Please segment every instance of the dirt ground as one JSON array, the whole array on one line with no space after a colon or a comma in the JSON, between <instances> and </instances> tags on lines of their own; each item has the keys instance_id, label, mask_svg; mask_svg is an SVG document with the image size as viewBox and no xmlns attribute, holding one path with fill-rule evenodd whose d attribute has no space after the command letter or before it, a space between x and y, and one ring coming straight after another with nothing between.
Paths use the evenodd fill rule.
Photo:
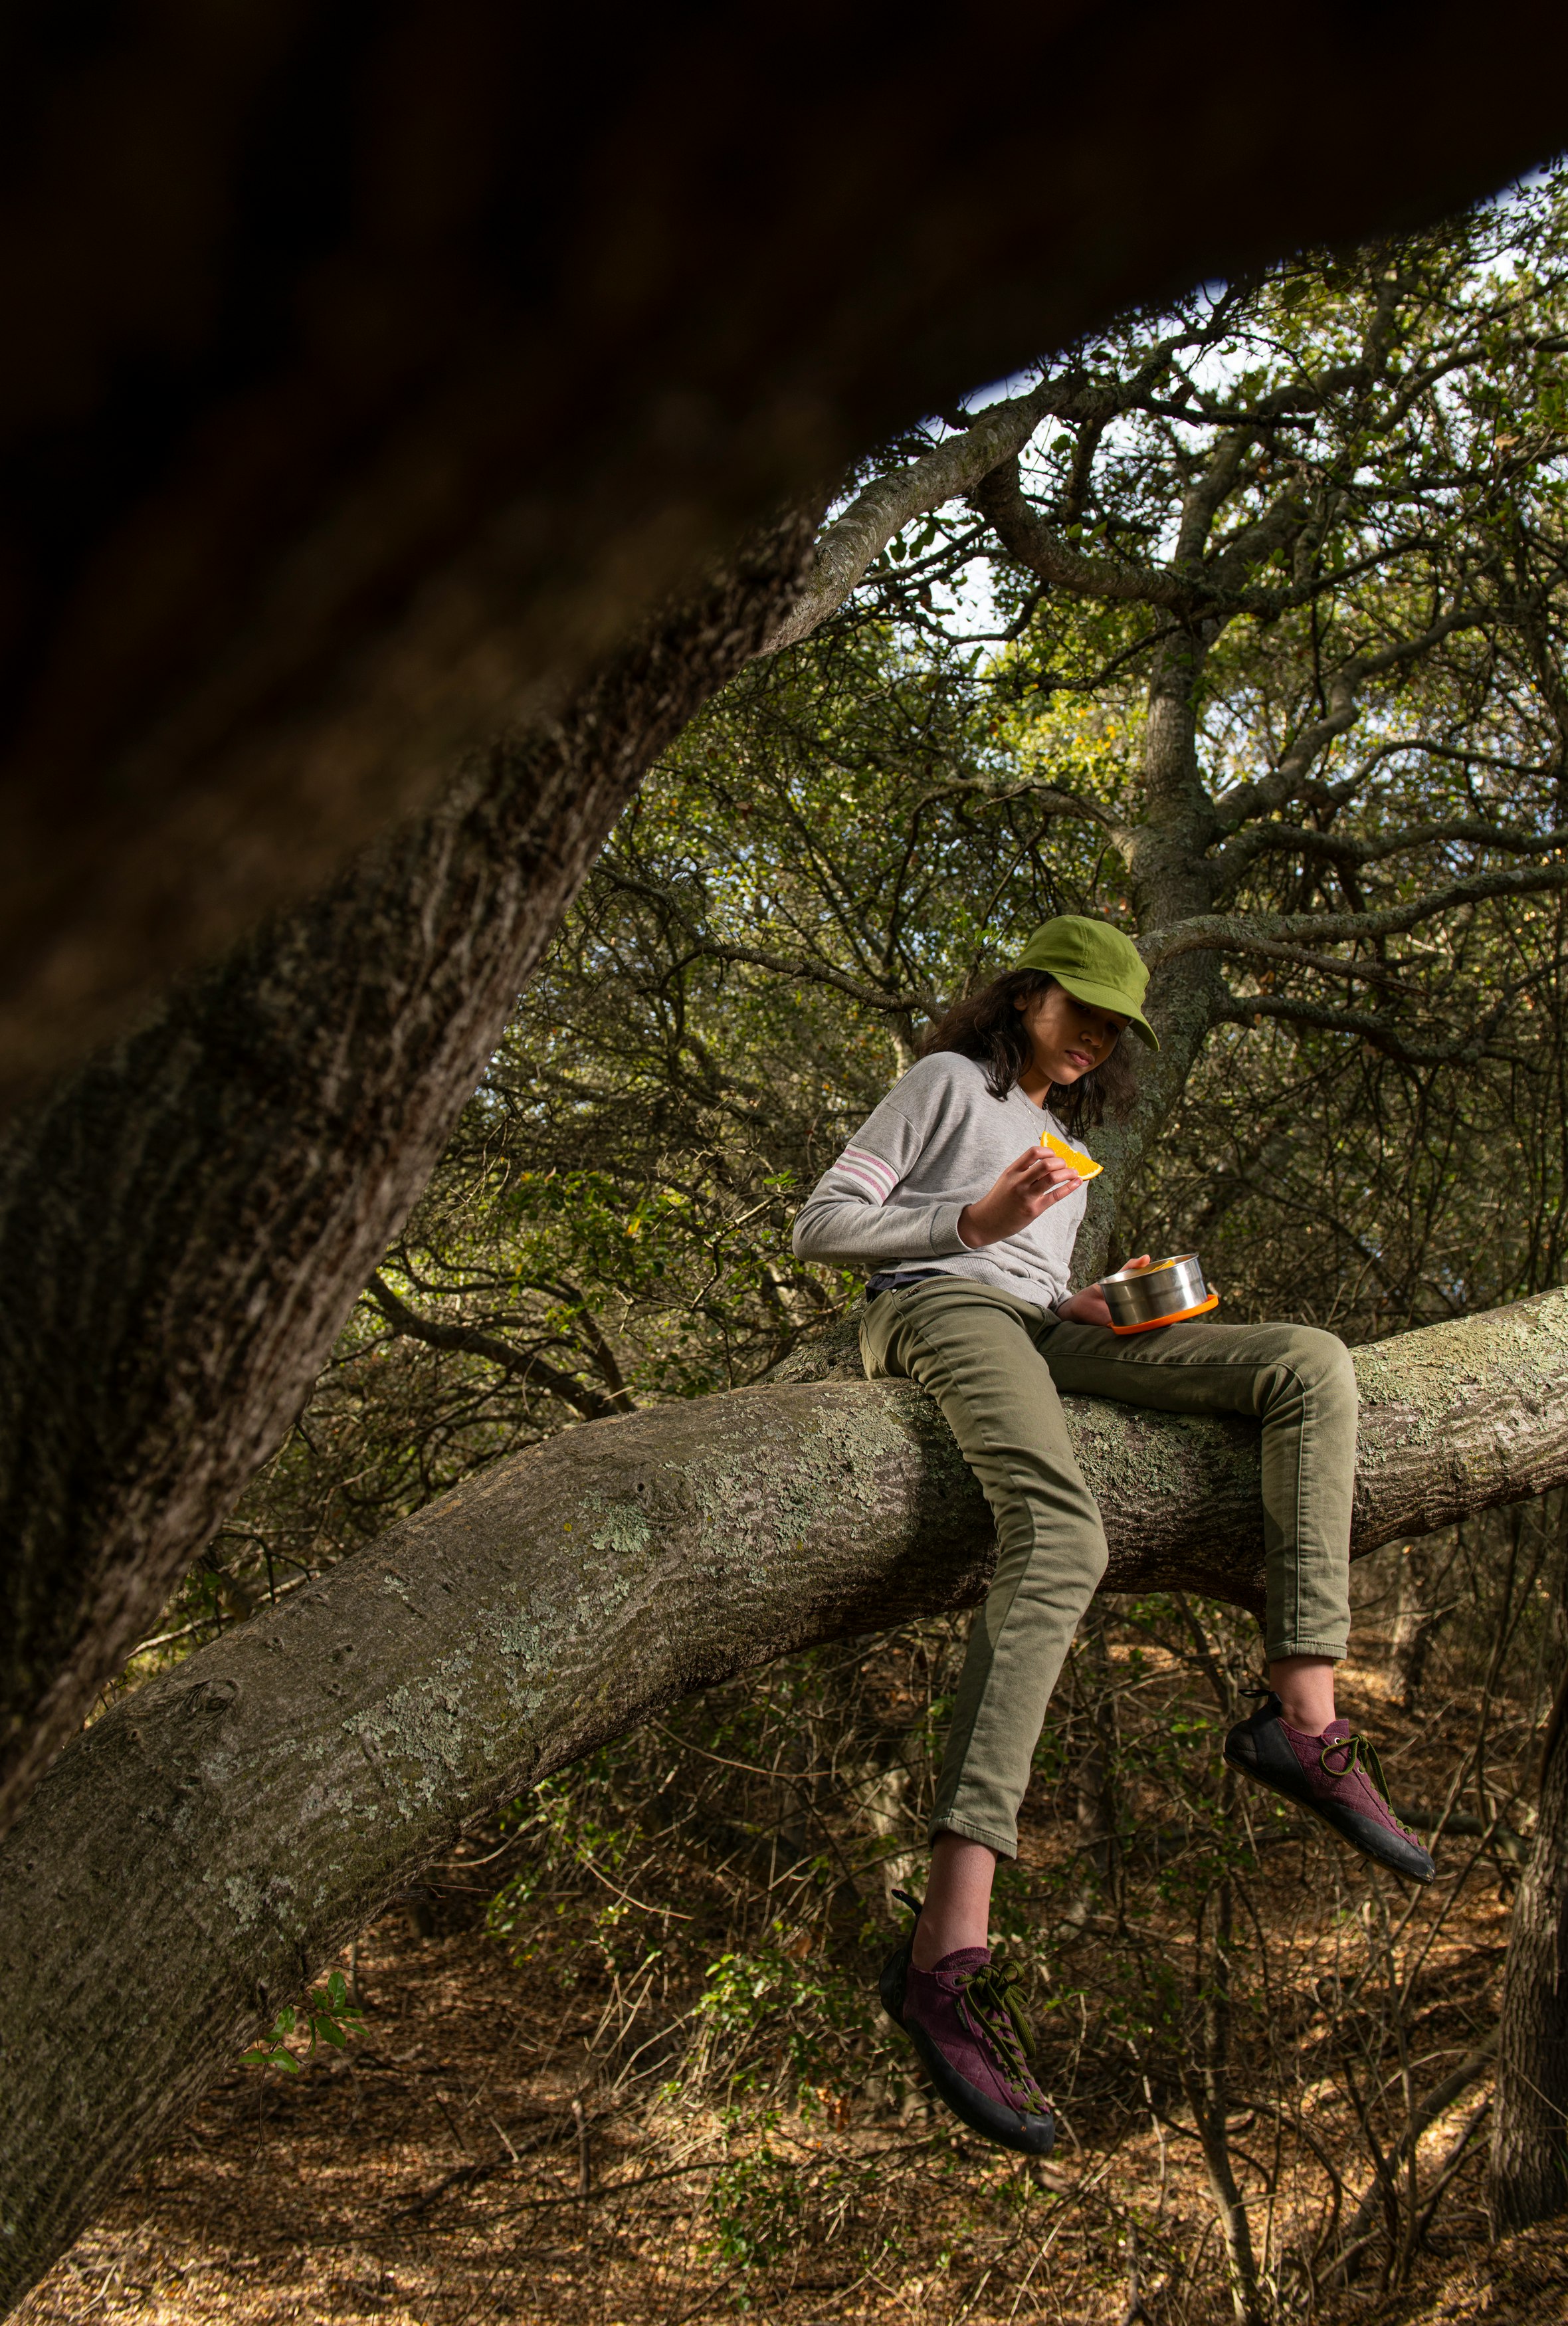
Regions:
<instances>
[{"instance_id":1,"label":"dirt ground","mask_svg":"<svg viewBox=\"0 0 1568 2326\"><path fill-rule=\"evenodd\" d=\"M672 2325L741 2307L759 2320L952 2314L1005 2255L1073 2243L1073 2280L1089 2266L1112 2295L1126 2278L1099 2208L1074 2225L1071 2192L1099 2168L1024 2173L1018 2164L929 2121L780 2129L775 2152L803 2165L829 2144L883 2165L881 2190L903 2250L883 2268L838 2266L832 2250L802 2249L783 2267L760 2273L728 2265L715 2250L706 2194L727 2154L723 2124L683 2116L677 2128L601 2110L589 2086L581 2134L574 2113L598 2008L552 2024L529 2017L524 1982L481 1931L422 1940L401 1916L361 1946L358 1967L369 2032L347 2055L312 2062L296 2079L237 2070L210 2095L181 2139L137 2178L23 2306L22 2326L76 2326L112 2317L171 2326L313 2319L398 2326L480 2319ZM1063 2319L1112 2314L1114 2303L1057 2312ZM912 2212L920 2226L913 2256L905 2229Z\"/></svg>"},{"instance_id":2,"label":"dirt ground","mask_svg":"<svg viewBox=\"0 0 1568 2326\"><path fill-rule=\"evenodd\" d=\"M881 2185L895 2238L881 2265L837 2264L832 2245L803 2247L783 2266L748 2273L716 2255L704 2192L725 2153L722 2126L682 2124L683 2154L643 2124L587 2111L588 2200L573 2098L595 2014L543 2027L526 2017L519 1977L481 1931L422 1940L401 1917L360 1950L369 2033L347 2056L311 2064L296 2080L237 2070L209 2097L181 2138L136 2179L22 2307L17 2326L81 2326L113 2319L149 2326L277 2326L313 2319L342 2326L455 2326L467 2320L672 2326L741 2311L759 2321L1044 2318L1060 2326L1121 2326L1136 2316L1116 2183L1143 2181L1150 2161L1137 2151L1073 2156L1035 2174L928 2122L865 2127L837 2135L842 2145L892 2164ZM1415 2288L1384 2303L1369 2290L1320 2313L1325 2323L1377 2319L1396 2326L1545 2326L1568 2318L1568 2228L1557 2226L1425 2264ZM1229 2302L1166 2301L1158 2268L1137 2274L1146 2321L1229 2315Z\"/></svg>"},{"instance_id":3,"label":"dirt ground","mask_svg":"<svg viewBox=\"0 0 1568 2326\"><path fill-rule=\"evenodd\" d=\"M23 2306L18 2326L80 2326L113 2319L150 2326L272 2326L304 2320L422 2326L517 2320L530 2326L669 2326L738 2312L764 2321L1044 2319L1062 2326L1204 2326L1229 2316L1203 2191L1190 2166L1161 2158L1152 2133L1104 2145L1092 2120L1049 2166L1028 2168L956 2133L924 2109L840 2106L846 2121L784 2124L769 2137L780 2171L854 2165L859 2195L855 2237L838 2250L818 2224L774 2266L747 2267L726 2254L709 2198L736 2156L720 2117L607 2107L592 2083L597 2005L556 2020L530 2009L530 1986L480 1929L422 1939L401 1915L371 1935L358 1954L368 2033L343 2055L313 2061L297 2079L237 2068L210 2095L179 2140L138 2175ZM1405 2326L1535 2326L1568 2318L1568 2228L1550 2228L1493 2247L1485 2244L1477 2172L1451 2215L1450 2246L1418 2267L1415 2287L1387 2303L1356 2289L1319 2314L1327 2326L1377 2317ZM1130 2200L1142 2218L1164 2167L1170 2247L1193 2256L1182 2282L1129 2245Z\"/></svg>"},{"instance_id":4,"label":"dirt ground","mask_svg":"<svg viewBox=\"0 0 1568 2326\"><path fill-rule=\"evenodd\" d=\"M965 2135L875 2053L858 2087L821 2091L812 2112L741 2122L647 2075L628 2085L602 2038L617 1999L592 1979L565 1989L539 1949L522 1968L483 1925L483 1888L459 1883L422 1933L401 1909L365 1937L357 1956L366 2032L297 2076L237 2067L210 2093L184 2133L135 2179L22 2306L19 2326L277 2326L308 2318L344 2325L673 2326L738 2314L785 2326L848 2319L957 2326L984 2320L1081 2326L1220 2326L1233 2316L1211 2204L1193 2142L1108 2098L1090 2071L1072 2091L1063 2054L1046 2083L1067 2104L1059 2149L1047 2165L1027 2164ZM1568 2318L1568 2227L1491 2243L1483 2204L1484 2137L1466 2143L1408 2286L1392 2295L1359 2281L1320 2293L1319 2326L1554 2326ZM1505 1891L1482 1868L1459 1884L1439 1921L1417 2001L1421 2043L1435 2058L1455 2057L1493 2018L1506 1929ZM1403 1782L1430 1796L1475 1706L1450 1699L1403 1726L1373 1667L1344 1669L1346 1709L1373 1718ZM1345 1918L1371 1914L1373 1895L1361 1864L1327 1842L1285 1846L1269 1856L1272 1927L1280 1949L1322 1946L1300 1903L1337 1884ZM1319 2142L1338 2150L1349 2191L1365 2172L1326 2077L1304 2087ZM1486 2097L1478 2080L1426 2137L1423 2171ZM1237 2154L1267 2161L1264 2115L1238 2118ZM1306 2022L1286 2040L1304 2053L1317 2038ZM1298 2291L1287 2288L1281 2317L1305 2316ZM1440 1883L1413 1910L1436 1916Z\"/></svg>"}]
</instances>

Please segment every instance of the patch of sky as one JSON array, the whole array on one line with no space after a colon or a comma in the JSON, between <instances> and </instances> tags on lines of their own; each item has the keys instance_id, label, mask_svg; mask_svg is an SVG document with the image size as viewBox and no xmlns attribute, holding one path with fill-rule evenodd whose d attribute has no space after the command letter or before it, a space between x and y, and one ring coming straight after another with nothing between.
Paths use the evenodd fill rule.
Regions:
<instances>
[{"instance_id":1,"label":"patch of sky","mask_svg":"<svg viewBox=\"0 0 1568 2326\"><path fill-rule=\"evenodd\" d=\"M1114 322L1081 350L1090 367L1136 361L1150 337L1183 323L1196 343L1178 359L1181 376L1194 393L1191 413L1167 412L1164 425L1174 431L1203 432L1215 426L1212 409L1244 376L1256 386L1259 373L1287 374L1304 359L1298 341L1256 310L1239 314L1234 333L1223 329L1229 287L1212 281L1174 305L1165 317L1142 316ZM1533 209L1551 188L1554 172L1542 168L1503 190L1483 205L1471 258L1475 288L1509 284L1529 263ZM928 606L960 653L979 672L999 643L1003 622L989 559L976 554L959 572L930 575ZM964 419L973 419L996 404L1025 393L1043 374L1035 366L980 387L961 399L950 419L932 417L924 431L932 444L947 441ZM1064 432L1048 420L1023 457L1024 476L1037 488L1059 481ZM1146 420L1134 415L1108 428L1099 450L1101 473L1137 462ZM934 563L945 544L932 545L927 519L906 526L894 558L912 581L927 556ZM1168 503L1140 552L1158 563L1174 554L1180 509ZM1434 401L1442 416L1459 433L1476 417L1463 408L1464 382L1459 377L1435 386ZM1218 321L1220 334L1206 346L1202 341ZM1550 462L1548 472L1562 473L1563 462ZM1311 420L1299 423L1311 435Z\"/></svg>"}]
</instances>

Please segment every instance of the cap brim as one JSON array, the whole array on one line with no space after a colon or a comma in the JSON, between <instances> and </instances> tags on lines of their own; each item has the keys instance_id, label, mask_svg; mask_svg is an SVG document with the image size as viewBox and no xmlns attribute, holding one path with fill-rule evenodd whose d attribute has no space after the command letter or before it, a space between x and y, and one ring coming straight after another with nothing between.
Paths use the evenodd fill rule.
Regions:
<instances>
[{"instance_id":1,"label":"cap brim","mask_svg":"<svg viewBox=\"0 0 1568 2326\"><path fill-rule=\"evenodd\" d=\"M1049 972L1072 998L1090 1007L1109 1010L1124 1018L1147 1047L1158 1051L1160 1046L1157 1036L1141 1013L1129 1006L1125 995L1109 987L1075 977L1071 978L1053 969Z\"/></svg>"}]
</instances>

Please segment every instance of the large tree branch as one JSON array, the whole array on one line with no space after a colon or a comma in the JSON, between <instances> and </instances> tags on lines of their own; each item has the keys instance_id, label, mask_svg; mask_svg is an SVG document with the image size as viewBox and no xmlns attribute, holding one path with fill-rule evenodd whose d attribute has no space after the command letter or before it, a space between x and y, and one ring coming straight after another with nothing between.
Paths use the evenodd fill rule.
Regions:
<instances>
[{"instance_id":1,"label":"large tree branch","mask_svg":"<svg viewBox=\"0 0 1568 2326\"><path fill-rule=\"evenodd\" d=\"M306 911L274 921L218 970L185 984L136 1029L9 1126L0 1144L0 1827L129 1652L246 1482L293 1421L366 1279L422 1186L548 938L644 769L709 695L741 667L790 593L810 545L809 516L796 512L591 676L557 719L519 731L465 765L440 807L382 843Z\"/></svg>"},{"instance_id":2,"label":"large tree branch","mask_svg":"<svg viewBox=\"0 0 1568 2326\"><path fill-rule=\"evenodd\" d=\"M1243 868L1266 853L1296 854L1355 868L1384 862L1396 856L1429 848L1461 843L1506 854L1544 854L1568 850L1568 826L1557 826L1542 833L1469 817L1413 825L1371 839L1337 832L1270 822L1249 826L1227 846L1216 861L1222 862L1232 883Z\"/></svg>"},{"instance_id":3,"label":"large tree branch","mask_svg":"<svg viewBox=\"0 0 1568 2326\"><path fill-rule=\"evenodd\" d=\"M1194 578L1162 568L1111 557L1090 556L1075 548L1039 515L1024 494L1016 457L998 463L978 482L971 497L1011 557L1049 586L1099 601L1149 604L1180 616L1194 604Z\"/></svg>"},{"instance_id":4,"label":"large tree branch","mask_svg":"<svg viewBox=\"0 0 1568 2326\"><path fill-rule=\"evenodd\" d=\"M1146 939L1140 948L1152 969L1196 951L1210 950L1236 954L1266 954L1279 944L1356 942L1400 934L1462 906L1498 897L1525 895L1568 888L1568 862L1521 871L1491 871L1471 876L1396 907L1348 914L1294 915L1262 913L1194 916Z\"/></svg>"},{"instance_id":5,"label":"large tree branch","mask_svg":"<svg viewBox=\"0 0 1568 2326\"><path fill-rule=\"evenodd\" d=\"M804 591L758 652L774 653L808 636L844 603L886 545L913 517L933 511L970 490L988 470L1025 445L1042 418L1075 402L1077 390L1048 377L1025 395L988 406L970 429L945 440L926 455L869 483L821 536Z\"/></svg>"},{"instance_id":6,"label":"large tree branch","mask_svg":"<svg viewBox=\"0 0 1568 2326\"><path fill-rule=\"evenodd\" d=\"M264 1611L168 1676L118 1703L62 1752L0 1852L0 2041L8 2066L0 2153L0 2301L28 2284L271 2014L468 1824L686 1695L801 1648L975 1602L994 1557L987 1505L932 1401L909 1384L798 1379L573 1429L481 1475L402 1524L279 1611ZM1362 1410L1354 1532L1356 1551L1568 1481L1568 1294L1558 1291L1496 1313L1415 1332L1356 1353ZM1243 1420L1190 1419L1070 1397L1069 1427L1111 1543L1110 1589L1195 1588L1257 1607L1262 1586L1257 1430Z\"/></svg>"}]
</instances>

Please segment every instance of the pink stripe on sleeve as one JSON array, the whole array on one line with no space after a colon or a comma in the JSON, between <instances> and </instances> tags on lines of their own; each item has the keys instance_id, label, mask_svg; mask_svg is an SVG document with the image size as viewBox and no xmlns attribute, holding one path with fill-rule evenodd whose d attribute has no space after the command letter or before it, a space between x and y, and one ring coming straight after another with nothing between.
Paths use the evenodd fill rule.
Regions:
<instances>
[{"instance_id":1,"label":"pink stripe on sleeve","mask_svg":"<svg viewBox=\"0 0 1568 2326\"><path fill-rule=\"evenodd\" d=\"M879 1205L886 1203L889 1191L856 1163L840 1157L834 1168L840 1174L850 1177L865 1187Z\"/></svg>"},{"instance_id":2,"label":"pink stripe on sleeve","mask_svg":"<svg viewBox=\"0 0 1568 2326\"><path fill-rule=\"evenodd\" d=\"M868 1151L851 1146L846 1148L840 1160L840 1168L857 1165L877 1184L885 1199L891 1194L897 1184L899 1175L884 1159Z\"/></svg>"}]
</instances>

